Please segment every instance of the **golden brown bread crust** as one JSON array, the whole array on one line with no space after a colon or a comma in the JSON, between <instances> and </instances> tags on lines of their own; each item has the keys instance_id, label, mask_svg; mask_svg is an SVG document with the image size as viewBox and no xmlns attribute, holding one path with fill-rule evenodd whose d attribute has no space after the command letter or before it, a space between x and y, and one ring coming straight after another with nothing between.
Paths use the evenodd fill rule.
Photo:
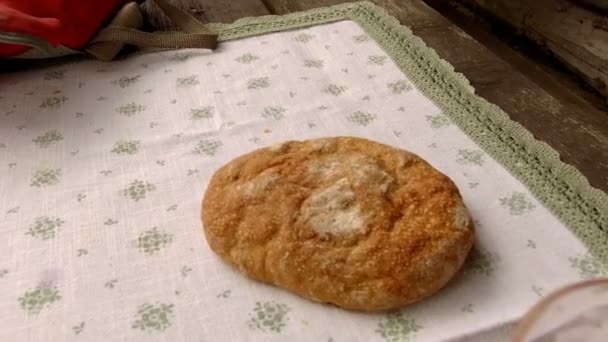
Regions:
<instances>
[{"instance_id":1,"label":"golden brown bread crust","mask_svg":"<svg viewBox=\"0 0 608 342\"><path fill-rule=\"evenodd\" d=\"M206 238L211 248L223 259L254 279L285 288L314 301L331 303L343 308L371 311L398 308L433 294L446 284L463 264L474 240L473 224L453 182L416 155L365 139L349 137L338 137L286 143L253 151L226 164L213 175L202 202L202 219Z\"/></svg>"}]
</instances>

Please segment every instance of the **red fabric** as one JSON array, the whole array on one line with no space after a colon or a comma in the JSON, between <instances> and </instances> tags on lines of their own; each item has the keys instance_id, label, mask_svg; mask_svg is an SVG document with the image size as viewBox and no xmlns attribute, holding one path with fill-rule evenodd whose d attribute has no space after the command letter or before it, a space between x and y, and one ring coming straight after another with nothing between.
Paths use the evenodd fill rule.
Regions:
<instances>
[{"instance_id":1,"label":"red fabric","mask_svg":"<svg viewBox=\"0 0 608 342\"><path fill-rule=\"evenodd\" d=\"M26 34L38 37L49 42L53 46L60 44L76 50L81 49L89 41L108 18L127 2L127 0L101 0L97 1L89 0L0 0L0 31ZM7 57L17 55L30 48L22 45L0 43L0 57Z\"/></svg>"}]
</instances>

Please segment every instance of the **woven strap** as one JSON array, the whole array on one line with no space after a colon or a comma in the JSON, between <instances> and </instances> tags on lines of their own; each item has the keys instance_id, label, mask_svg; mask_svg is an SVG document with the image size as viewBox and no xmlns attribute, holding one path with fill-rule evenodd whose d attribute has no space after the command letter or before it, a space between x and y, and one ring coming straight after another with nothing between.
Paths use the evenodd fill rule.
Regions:
<instances>
[{"instance_id":1,"label":"woven strap","mask_svg":"<svg viewBox=\"0 0 608 342\"><path fill-rule=\"evenodd\" d=\"M172 48L198 48L215 49L217 45L217 36L210 34L191 34L178 32L166 33L150 33L127 27L112 26L103 29L91 42L117 42L129 44L141 47Z\"/></svg>"},{"instance_id":2,"label":"woven strap","mask_svg":"<svg viewBox=\"0 0 608 342\"><path fill-rule=\"evenodd\" d=\"M138 30L143 24L143 19L138 5L133 2L124 6L106 28L100 30L84 50L98 59L109 61L114 58L122 48L126 44L142 47L165 48L169 49L188 48L201 48L214 50L217 46L217 35L208 30L205 25L190 15L164 0L154 0L158 7L184 32L145 32Z\"/></svg>"}]
</instances>

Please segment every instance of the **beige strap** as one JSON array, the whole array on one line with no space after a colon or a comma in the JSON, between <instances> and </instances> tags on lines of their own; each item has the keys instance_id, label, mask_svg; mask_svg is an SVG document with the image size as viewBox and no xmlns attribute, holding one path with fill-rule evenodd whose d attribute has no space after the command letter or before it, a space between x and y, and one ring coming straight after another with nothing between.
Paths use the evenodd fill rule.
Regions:
<instances>
[{"instance_id":1,"label":"beige strap","mask_svg":"<svg viewBox=\"0 0 608 342\"><path fill-rule=\"evenodd\" d=\"M217 46L217 34L211 33L200 21L164 0L154 0L161 9L175 24L185 32L157 32L151 33L137 30L143 26L143 18L137 4L132 2L124 6L106 28L100 30L85 49L88 53L101 60L109 61L115 57L126 43L140 47L151 47L172 49L183 48L201 48L214 50Z\"/></svg>"},{"instance_id":2,"label":"beige strap","mask_svg":"<svg viewBox=\"0 0 608 342\"><path fill-rule=\"evenodd\" d=\"M144 19L137 3L131 2L124 6L115 16L109 24L111 27L115 26L119 27L142 28ZM90 42L84 49L88 54L100 60L107 61L111 60L121 51L125 44L121 42ZM103 33L102 29L99 34Z\"/></svg>"},{"instance_id":3,"label":"beige strap","mask_svg":"<svg viewBox=\"0 0 608 342\"><path fill-rule=\"evenodd\" d=\"M169 33L150 33L127 27L111 26L102 30L92 41L93 43L100 42L119 42L134 45L140 47L173 48L198 48L215 49L217 44L217 36L206 33L202 34L190 34L177 32Z\"/></svg>"}]
</instances>

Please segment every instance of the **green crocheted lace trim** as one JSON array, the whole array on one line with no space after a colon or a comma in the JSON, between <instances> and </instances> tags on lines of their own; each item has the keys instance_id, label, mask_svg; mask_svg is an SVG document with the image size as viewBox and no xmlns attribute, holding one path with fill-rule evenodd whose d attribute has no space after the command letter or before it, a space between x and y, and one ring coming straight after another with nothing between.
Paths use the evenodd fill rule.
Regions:
<instances>
[{"instance_id":1,"label":"green crocheted lace trim","mask_svg":"<svg viewBox=\"0 0 608 342\"><path fill-rule=\"evenodd\" d=\"M241 19L232 24L210 24L210 28L218 33L221 41L230 40L343 20L354 20L377 42L416 86L423 93L448 115L470 137L488 153L528 187L537 198L566 224L587 246L591 254L604 264L608 264L608 194L590 186L587 180L577 169L560 161L558 153L545 143L537 140L521 125L513 121L498 107L477 96L466 78L455 71L451 65L440 57L420 39L383 9L368 2L357 2L280 16L267 16Z\"/></svg>"}]
</instances>

